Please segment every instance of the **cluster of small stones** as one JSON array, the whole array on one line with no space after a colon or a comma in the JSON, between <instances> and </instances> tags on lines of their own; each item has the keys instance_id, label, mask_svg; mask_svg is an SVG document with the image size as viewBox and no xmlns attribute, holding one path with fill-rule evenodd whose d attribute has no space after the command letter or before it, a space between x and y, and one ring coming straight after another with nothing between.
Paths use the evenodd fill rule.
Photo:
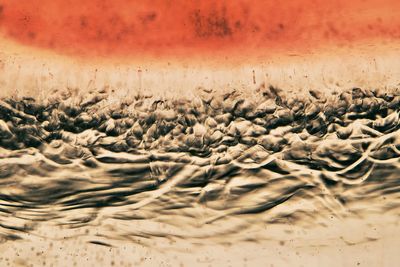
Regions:
<instances>
[{"instance_id":1,"label":"cluster of small stones","mask_svg":"<svg viewBox=\"0 0 400 267\"><path fill-rule=\"evenodd\" d=\"M128 100L111 101L112 93L105 90L88 93L80 98L69 93L60 93L49 96L45 103L39 103L32 98L13 99L9 98L0 101L0 146L10 149L20 149L28 147L37 147L44 143L59 139L66 140L83 133L93 135L87 146L102 146L114 151L129 151L133 149L155 149L171 152L188 152L195 155L206 156L214 150L220 151L239 143L251 146L259 144L272 153L280 151L289 142L285 136L289 133L295 133L304 140L310 137L321 138L328 133L336 132L339 138L347 138L346 133L338 129L357 119L366 118L373 120L386 117L392 113L397 112L400 106L400 92L393 90L365 90L357 88L327 96L317 91L310 91L307 96L294 97L277 88L271 87L263 87L249 97L234 90L226 93L218 93L199 88L197 96L190 99L158 99L148 96L137 96ZM381 131L385 131L386 124L373 126Z\"/></svg>"}]
</instances>

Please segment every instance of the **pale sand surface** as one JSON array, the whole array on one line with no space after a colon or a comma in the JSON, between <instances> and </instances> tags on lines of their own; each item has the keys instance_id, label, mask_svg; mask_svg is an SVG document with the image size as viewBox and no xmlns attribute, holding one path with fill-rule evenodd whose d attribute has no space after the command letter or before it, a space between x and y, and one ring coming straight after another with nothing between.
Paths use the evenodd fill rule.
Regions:
<instances>
[{"instance_id":1,"label":"pale sand surface","mask_svg":"<svg viewBox=\"0 0 400 267\"><path fill-rule=\"evenodd\" d=\"M393 217L383 216L372 216L366 220L353 220L335 221L325 228L304 229L293 226L266 226L265 231L271 234L271 239L259 243L251 242L245 242L225 244L192 244L183 240L175 242L167 242L163 240L154 240L145 246L137 243L121 241L111 247L88 243L90 236L77 236L73 238L45 239L33 235L27 240L10 241L0 245L2 266L305 266L397 266L400 256L398 252L400 228L398 222L393 222ZM55 229L45 229L38 230L47 234ZM252 236L254 232L243 232L244 235Z\"/></svg>"},{"instance_id":2,"label":"pale sand surface","mask_svg":"<svg viewBox=\"0 0 400 267\"><path fill-rule=\"evenodd\" d=\"M351 47L343 47L329 48L303 53L290 52L243 57L218 59L211 57L198 58L193 60L184 58L178 59L151 58L141 59L108 59L86 60L68 57L18 45L7 40L0 40L0 96L17 95L21 96L34 95L38 98L45 98L47 93L55 89L62 90L68 88L82 91L102 88L106 86L113 88L117 99L137 93L174 97L191 97L195 89L201 86L215 91L234 88L250 94L263 84L276 86L288 93L301 94L311 89L329 92L347 90L357 86L365 89L382 88L392 88L399 85L400 69L400 44L393 43L373 45L355 44Z\"/></svg>"}]
</instances>

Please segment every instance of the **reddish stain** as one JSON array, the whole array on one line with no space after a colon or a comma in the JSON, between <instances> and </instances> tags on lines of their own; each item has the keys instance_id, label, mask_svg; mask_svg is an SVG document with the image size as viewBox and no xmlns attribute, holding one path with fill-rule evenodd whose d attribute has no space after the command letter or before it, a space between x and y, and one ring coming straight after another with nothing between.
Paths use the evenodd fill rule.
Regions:
<instances>
[{"instance_id":1,"label":"reddish stain","mask_svg":"<svg viewBox=\"0 0 400 267\"><path fill-rule=\"evenodd\" d=\"M179 54L189 55L207 53L218 53L227 55L242 54L246 51L265 51L277 48L302 50L333 43L346 45L358 40L371 39L400 39L400 0L338 0L334 1L318 0L277 1L273 0L251 0L221 1L207 0L200 1L188 0L155 0L151 1L125 0L104 1L100 0L32 0L26 1L0 0L0 28L7 36L24 44L53 50L60 53L87 56L141 56L145 54L163 56L173 56Z\"/></svg>"}]
</instances>

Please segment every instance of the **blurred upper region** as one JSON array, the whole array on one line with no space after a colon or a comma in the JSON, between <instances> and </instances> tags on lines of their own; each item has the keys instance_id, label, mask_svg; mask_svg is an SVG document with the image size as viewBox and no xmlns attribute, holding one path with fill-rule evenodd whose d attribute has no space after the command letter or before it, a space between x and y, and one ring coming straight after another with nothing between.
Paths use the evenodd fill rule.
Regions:
<instances>
[{"instance_id":1,"label":"blurred upper region","mask_svg":"<svg viewBox=\"0 0 400 267\"><path fill-rule=\"evenodd\" d=\"M83 56L142 56L146 54L159 56L190 55L206 53L215 53L227 55L238 55L246 51L271 51L275 49L292 50L307 50L332 44L344 46L359 42L374 40L387 41L400 39L400 0L337 0L333 1L319 0L276 1L272 0L249 0L221 1L207 0L200 1L188 0L154 0L150 1L130 0L115 0L111 1L95 0L32 0L26 1L0 0L0 29L6 37L25 45L42 48L64 54Z\"/></svg>"}]
</instances>

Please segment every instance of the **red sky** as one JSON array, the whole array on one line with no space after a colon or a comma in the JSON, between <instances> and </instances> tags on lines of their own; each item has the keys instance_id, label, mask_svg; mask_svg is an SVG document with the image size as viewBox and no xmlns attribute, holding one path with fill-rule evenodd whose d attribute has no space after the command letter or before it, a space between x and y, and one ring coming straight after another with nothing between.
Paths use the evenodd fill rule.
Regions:
<instances>
[{"instance_id":1,"label":"red sky","mask_svg":"<svg viewBox=\"0 0 400 267\"><path fill-rule=\"evenodd\" d=\"M137 0L28 0L24 1L8 0L0 0L0 29L6 36L22 44L55 51L62 54L90 57L96 56L129 57L140 57L144 55L170 56L179 55L189 56L214 53L233 57L251 51L271 51L276 49L301 51L328 45L351 45L356 42L375 40L387 41L400 39L400 1L396 0L296 0L226 0L153 0L149 1Z\"/></svg>"}]
</instances>

